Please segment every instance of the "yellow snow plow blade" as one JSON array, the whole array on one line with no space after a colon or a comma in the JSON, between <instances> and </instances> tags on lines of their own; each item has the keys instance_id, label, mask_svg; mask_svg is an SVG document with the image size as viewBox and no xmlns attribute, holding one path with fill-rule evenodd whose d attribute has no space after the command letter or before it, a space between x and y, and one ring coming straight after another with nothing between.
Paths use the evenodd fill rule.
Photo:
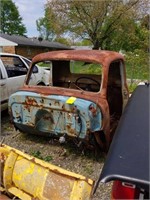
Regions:
<instances>
[{"instance_id":1,"label":"yellow snow plow blade","mask_svg":"<svg viewBox=\"0 0 150 200\"><path fill-rule=\"evenodd\" d=\"M5 145L1 145L0 150L1 172L2 177L0 190L1 192L5 191L7 194L15 196L22 200L34 200L32 199L39 200L86 200L90 199L91 194L94 183L94 181L83 176L63 169L49 163L43 161L32 156L30 156L18 150Z\"/></svg>"}]
</instances>

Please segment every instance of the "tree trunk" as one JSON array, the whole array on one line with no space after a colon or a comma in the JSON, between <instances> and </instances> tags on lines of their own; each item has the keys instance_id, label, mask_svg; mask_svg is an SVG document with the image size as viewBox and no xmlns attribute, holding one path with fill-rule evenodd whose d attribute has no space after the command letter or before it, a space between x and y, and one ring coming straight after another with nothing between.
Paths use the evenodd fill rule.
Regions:
<instances>
[{"instance_id":1,"label":"tree trunk","mask_svg":"<svg viewBox=\"0 0 150 200\"><path fill-rule=\"evenodd\" d=\"M94 47L93 45L93 50L99 50L100 46L100 44L98 40L94 41L93 43Z\"/></svg>"}]
</instances>

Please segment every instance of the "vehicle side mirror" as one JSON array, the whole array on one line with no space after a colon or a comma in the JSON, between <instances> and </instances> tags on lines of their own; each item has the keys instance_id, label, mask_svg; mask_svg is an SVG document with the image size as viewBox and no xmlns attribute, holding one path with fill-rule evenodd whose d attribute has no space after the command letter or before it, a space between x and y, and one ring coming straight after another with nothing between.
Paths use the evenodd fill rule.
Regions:
<instances>
[{"instance_id":1,"label":"vehicle side mirror","mask_svg":"<svg viewBox=\"0 0 150 200\"><path fill-rule=\"evenodd\" d=\"M36 65L34 65L33 68L32 72L34 73L38 73L38 69Z\"/></svg>"}]
</instances>

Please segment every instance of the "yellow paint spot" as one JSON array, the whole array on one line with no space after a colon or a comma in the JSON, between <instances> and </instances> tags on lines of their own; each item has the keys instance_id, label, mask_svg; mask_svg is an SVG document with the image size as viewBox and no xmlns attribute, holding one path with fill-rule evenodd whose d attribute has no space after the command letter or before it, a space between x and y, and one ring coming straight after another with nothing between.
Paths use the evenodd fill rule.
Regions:
<instances>
[{"instance_id":1,"label":"yellow paint spot","mask_svg":"<svg viewBox=\"0 0 150 200\"><path fill-rule=\"evenodd\" d=\"M66 103L68 104L72 104L76 101L76 97L71 97L67 99Z\"/></svg>"}]
</instances>

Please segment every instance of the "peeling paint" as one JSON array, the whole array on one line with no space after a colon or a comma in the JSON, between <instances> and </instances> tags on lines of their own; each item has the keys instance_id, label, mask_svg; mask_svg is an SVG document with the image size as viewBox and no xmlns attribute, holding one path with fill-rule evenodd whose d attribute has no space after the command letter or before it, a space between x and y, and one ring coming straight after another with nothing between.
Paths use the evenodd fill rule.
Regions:
<instances>
[{"instance_id":1,"label":"peeling paint","mask_svg":"<svg viewBox=\"0 0 150 200\"><path fill-rule=\"evenodd\" d=\"M15 196L22 200L30 200L34 199L43 200L59 200L57 199L66 200L74 200L74 199L78 200L83 199L89 200L91 196L92 190L94 185L94 181L83 176L63 169L61 168L28 155L18 150L5 145L0 148L0 155L5 155L5 161L4 167L1 172L3 175L2 186L0 189L1 192L5 191L5 195L7 193ZM0 157L0 161L2 161L2 157Z\"/></svg>"},{"instance_id":2,"label":"peeling paint","mask_svg":"<svg viewBox=\"0 0 150 200\"><path fill-rule=\"evenodd\" d=\"M23 132L28 132L28 133L52 135L60 137L62 135L67 135L73 137L77 137L80 139L86 139L88 136L95 137L94 132L104 133L108 149L120 117L128 99L128 89L126 79L124 57L119 53L111 51L87 50L68 50L66 51L59 51L49 52L37 55L32 60L32 65L26 78L24 86L16 93L12 95L9 100L9 109L13 119L13 122L17 128ZM51 61L52 65L51 76L54 83L50 86L34 86L29 84L30 78L34 64L43 61ZM101 75L97 75L84 73L85 69L84 67L88 63L96 63L101 69ZM70 72L69 61L79 61L84 62L82 74ZM96 140L102 149L103 148L100 136L96 135ZM90 110L90 105L93 105L93 110ZM79 85L76 84L78 80ZM70 88L72 84L74 87Z\"/></svg>"}]
</instances>

